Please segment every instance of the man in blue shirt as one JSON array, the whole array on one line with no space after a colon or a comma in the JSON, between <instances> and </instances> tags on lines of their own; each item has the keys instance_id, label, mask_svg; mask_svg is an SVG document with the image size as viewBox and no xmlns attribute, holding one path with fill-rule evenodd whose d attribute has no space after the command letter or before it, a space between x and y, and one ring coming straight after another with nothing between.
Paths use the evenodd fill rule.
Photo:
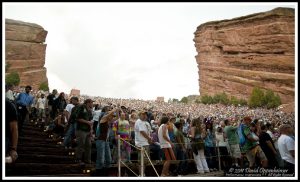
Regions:
<instances>
[{"instance_id":1,"label":"man in blue shirt","mask_svg":"<svg viewBox=\"0 0 300 182\"><path fill-rule=\"evenodd\" d=\"M18 125L19 133L22 132L22 127L24 122L26 118L26 116L29 112L32 104L33 102L34 97L30 94L31 88L32 90L31 86L26 86L25 88L25 92L20 93L16 99L17 107L17 109L19 113L20 118Z\"/></svg>"}]
</instances>

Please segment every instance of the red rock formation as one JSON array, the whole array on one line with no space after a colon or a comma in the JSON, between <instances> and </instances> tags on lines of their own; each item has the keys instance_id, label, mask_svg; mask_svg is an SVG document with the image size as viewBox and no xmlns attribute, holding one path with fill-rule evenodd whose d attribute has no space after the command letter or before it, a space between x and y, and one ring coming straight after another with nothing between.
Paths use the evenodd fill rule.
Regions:
<instances>
[{"instance_id":1,"label":"red rock formation","mask_svg":"<svg viewBox=\"0 0 300 182\"><path fill-rule=\"evenodd\" d=\"M44 44L47 35L47 31L40 26L36 24L28 23L9 19L5 19L5 61L7 69L6 71L6 75L10 73L15 71L19 73L20 77L20 86L31 85L33 89L37 90L42 82L48 84L48 80L46 74L45 62L46 44Z\"/></svg>"},{"instance_id":2,"label":"red rock formation","mask_svg":"<svg viewBox=\"0 0 300 182\"><path fill-rule=\"evenodd\" d=\"M80 90L76 89L72 89L70 93L70 95L75 96L80 96Z\"/></svg>"},{"instance_id":3,"label":"red rock formation","mask_svg":"<svg viewBox=\"0 0 300 182\"><path fill-rule=\"evenodd\" d=\"M228 94L247 99L251 92L253 87L256 86L262 89L269 89L280 95L283 103L287 103L294 102L295 82L295 24L294 9L288 8L278 8L267 12L254 14L228 20L210 22L200 25L197 29L194 40L196 49L198 53L196 60L198 64L199 72L199 76L200 94L214 95L216 93L224 92Z\"/></svg>"}]
</instances>

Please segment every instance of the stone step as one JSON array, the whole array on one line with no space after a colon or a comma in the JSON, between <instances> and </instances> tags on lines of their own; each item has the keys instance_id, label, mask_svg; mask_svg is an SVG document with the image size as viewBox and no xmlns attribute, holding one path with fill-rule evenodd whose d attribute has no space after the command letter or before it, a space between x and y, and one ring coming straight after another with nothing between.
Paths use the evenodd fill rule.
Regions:
<instances>
[{"instance_id":1,"label":"stone step","mask_svg":"<svg viewBox=\"0 0 300 182\"><path fill-rule=\"evenodd\" d=\"M23 130L23 134L26 135L39 136L43 136L47 137L48 135L48 134L40 129L41 130L35 130L28 128L24 128Z\"/></svg>"},{"instance_id":2,"label":"stone step","mask_svg":"<svg viewBox=\"0 0 300 182\"><path fill-rule=\"evenodd\" d=\"M35 163L39 163L56 164L74 164L75 162L75 156L59 155L52 155L46 154L48 155L36 154L24 154L20 153L18 158L16 162L17 163L30 163L34 161Z\"/></svg>"},{"instance_id":3,"label":"stone step","mask_svg":"<svg viewBox=\"0 0 300 182\"><path fill-rule=\"evenodd\" d=\"M30 129L39 131L43 131L46 127L46 126L50 124L48 123L49 124L39 122L35 122L31 124L24 124L22 128L26 129Z\"/></svg>"},{"instance_id":4,"label":"stone step","mask_svg":"<svg viewBox=\"0 0 300 182\"><path fill-rule=\"evenodd\" d=\"M32 175L30 176L37 177L50 177L48 178L55 177L89 177L91 176L90 173L80 173L76 174L77 173L73 174L52 174L48 175L50 174L46 175Z\"/></svg>"},{"instance_id":5,"label":"stone step","mask_svg":"<svg viewBox=\"0 0 300 182\"><path fill-rule=\"evenodd\" d=\"M64 155L68 156L70 152L75 152L75 149L64 149L63 146L57 147L51 147L47 146L43 147L39 146L18 146L18 153L21 154L41 154L48 155L46 154L55 155Z\"/></svg>"},{"instance_id":6,"label":"stone step","mask_svg":"<svg viewBox=\"0 0 300 182\"><path fill-rule=\"evenodd\" d=\"M10 165L6 165L6 176L22 176L41 175L55 175L74 174L82 174L85 169L85 167L78 164L59 164L39 163L17 163Z\"/></svg>"},{"instance_id":7,"label":"stone step","mask_svg":"<svg viewBox=\"0 0 300 182\"><path fill-rule=\"evenodd\" d=\"M27 147L46 148L57 149L61 149L63 148L62 145L58 145L55 143L37 143L29 142L26 142L22 143L18 143L18 149L23 147Z\"/></svg>"},{"instance_id":8,"label":"stone step","mask_svg":"<svg viewBox=\"0 0 300 182\"><path fill-rule=\"evenodd\" d=\"M32 136L20 136L19 138L19 142L22 143L42 143L49 144L49 145L54 143L54 140L51 138L43 138Z\"/></svg>"}]
</instances>

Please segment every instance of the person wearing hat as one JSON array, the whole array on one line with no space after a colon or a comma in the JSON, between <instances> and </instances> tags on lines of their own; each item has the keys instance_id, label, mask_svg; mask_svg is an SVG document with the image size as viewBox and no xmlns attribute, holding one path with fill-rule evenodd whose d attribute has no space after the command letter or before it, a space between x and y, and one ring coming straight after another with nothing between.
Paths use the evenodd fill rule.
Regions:
<instances>
[{"instance_id":1,"label":"person wearing hat","mask_svg":"<svg viewBox=\"0 0 300 182\"><path fill-rule=\"evenodd\" d=\"M30 93L32 88L30 87L32 86L26 86L25 88L25 92L20 93L16 99L18 113L20 114L20 119L18 125L19 134L21 131L22 133L22 127L25 120L31 109L31 105L33 104L34 98Z\"/></svg>"},{"instance_id":2,"label":"person wearing hat","mask_svg":"<svg viewBox=\"0 0 300 182\"><path fill-rule=\"evenodd\" d=\"M98 125L96 131L96 146L97 150L96 167L96 172L97 176L105 176L107 175L107 171L110 166L112 159L110 146L109 137L110 124L118 119L118 115L116 114L121 110L117 108L115 108L112 110L107 112L103 117L99 119Z\"/></svg>"},{"instance_id":3,"label":"person wearing hat","mask_svg":"<svg viewBox=\"0 0 300 182\"><path fill-rule=\"evenodd\" d=\"M92 118L93 118L92 114L93 104L93 100L89 99L86 99L83 105L79 106L76 119L77 124L75 133L78 144L76 150L76 157L77 161L81 164L87 163L90 164L91 162L91 132L93 124ZM84 153L84 157L82 156Z\"/></svg>"},{"instance_id":4,"label":"person wearing hat","mask_svg":"<svg viewBox=\"0 0 300 182\"><path fill-rule=\"evenodd\" d=\"M244 135L246 140L244 145L242 146L241 147L241 152L246 153L246 156L249 162L249 166L250 168L254 168L255 167L256 157L258 157L261 163L262 167L267 168L268 166L268 161L258 142L259 139L254 139L252 133L250 129L250 125L252 120L251 118L247 116L248 117L244 117L241 125L243 134Z\"/></svg>"},{"instance_id":5,"label":"person wearing hat","mask_svg":"<svg viewBox=\"0 0 300 182\"><path fill-rule=\"evenodd\" d=\"M147 112L144 110L143 110L139 112L139 118L135 123L134 129L135 131L135 145L139 147L142 147L146 150L143 152L147 152L148 156L150 156L150 150L149 146L152 142L151 133L151 127L147 120ZM148 162L148 158L143 156L145 164ZM138 157L139 163L141 157L140 152L138 153ZM140 171L140 175L143 172L144 175L144 171Z\"/></svg>"}]
</instances>

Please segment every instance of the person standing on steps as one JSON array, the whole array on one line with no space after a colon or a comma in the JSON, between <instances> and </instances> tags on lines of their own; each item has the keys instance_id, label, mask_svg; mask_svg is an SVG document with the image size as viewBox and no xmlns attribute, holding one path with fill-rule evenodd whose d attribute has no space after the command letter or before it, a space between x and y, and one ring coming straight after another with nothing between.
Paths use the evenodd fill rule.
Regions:
<instances>
[{"instance_id":1,"label":"person standing on steps","mask_svg":"<svg viewBox=\"0 0 300 182\"><path fill-rule=\"evenodd\" d=\"M135 123L134 129L135 133L135 145L139 147L143 147L145 149L144 152L148 154L149 157L150 155L150 149L149 145L152 143L151 134L151 127L147 120L147 112L143 110L139 112L139 118ZM141 171L141 154L140 149L138 153L139 168L140 174L144 174L145 177L145 167L144 168L144 171ZM145 154L144 155L144 167L149 163L149 161Z\"/></svg>"},{"instance_id":2,"label":"person standing on steps","mask_svg":"<svg viewBox=\"0 0 300 182\"><path fill-rule=\"evenodd\" d=\"M77 124L75 133L78 145L77 144L76 153L76 158L78 162L82 165L86 163L91 164L91 132L93 124L92 118L93 118L92 114L93 104L93 100L89 99L85 99L83 106L82 104L78 109L77 118L76 120ZM84 158L83 156L84 153Z\"/></svg>"},{"instance_id":3,"label":"person standing on steps","mask_svg":"<svg viewBox=\"0 0 300 182\"><path fill-rule=\"evenodd\" d=\"M54 120L55 116L55 109L54 102L56 98L56 94L59 92L55 89L53 89L52 93L47 96L47 100L48 102L47 107L48 105L48 111L50 115L50 119L51 121Z\"/></svg>"},{"instance_id":4,"label":"person standing on steps","mask_svg":"<svg viewBox=\"0 0 300 182\"><path fill-rule=\"evenodd\" d=\"M31 106L33 102L34 98L30 93L32 89L31 86L26 86L25 88L25 92L20 93L16 99L18 113L20 114L20 119L18 125L18 130L20 134L22 131L23 123L25 122L27 114L31 111Z\"/></svg>"},{"instance_id":5,"label":"person standing on steps","mask_svg":"<svg viewBox=\"0 0 300 182\"><path fill-rule=\"evenodd\" d=\"M197 170L197 174L200 174L209 173L210 171L208 167L204 150L205 148L205 144L203 139L206 137L205 124L202 124L201 126L201 120L200 118L196 118L192 120L191 127L191 133L190 137L192 142L192 147L194 160L196 164Z\"/></svg>"},{"instance_id":6,"label":"person standing on steps","mask_svg":"<svg viewBox=\"0 0 300 182\"><path fill-rule=\"evenodd\" d=\"M72 97L71 100L74 105L70 113L70 118L69 116L68 124L69 126L67 131L65 135L64 141L64 145L66 149L68 148L72 148L72 142L71 142L75 135L77 121L76 123L77 112L79 107L79 101L78 97Z\"/></svg>"},{"instance_id":7,"label":"person standing on steps","mask_svg":"<svg viewBox=\"0 0 300 182\"><path fill-rule=\"evenodd\" d=\"M224 122L225 125L224 132L227 137L231 156L232 158L232 167L238 167L240 166L239 163L241 164L241 154L239 142L239 137L237 133L238 126L234 126L231 120L226 119Z\"/></svg>"},{"instance_id":8,"label":"person standing on steps","mask_svg":"<svg viewBox=\"0 0 300 182\"><path fill-rule=\"evenodd\" d=\"M118 115L117 113L121 110L117 108L115 108L103 116L98 123L98 125L96 131L96 146L97 150L96 169L96 175L99 176L107 176L108 169L110 166L112 159L109 141L109 132L111 123L118 119Z\"/></svg>"},{"instance_id":9,"label":"person standing on steps","mask_svg":"<svg viewBox=\"0 0 300 182\"><path fill-rule=\"evenodd\" d=\"M278 140L278 146L281 157L283 160L284 164L283 169L287 169L289 171L286 173L290 174L294 174L295 176L295 140L291 137L290 136L293 132L293 128L288 124L284 124L279 127L281 135Z\"/></svg>"},{"instance_id":10,"label":"person standing on steps","mask_svg":"<svg viewBox=\"0 0 300 182\"><path fill-rule=\"evenodd\" d=\"M5 161L9 163L14 162L15 162L18 157L17 151L18 137L18 114L14 104L7 98L5 100L5 124L6 128L5 137L5 143L6 143L5 147L6 155L5 155L9 161Z\"/></svg>"},{"instance_id":11,"label":"person standing on steps","mask_svg":"<svg viewBox=\"0 0 300 182\"><path fill-rule=\"evenodd\" d=\"M166 116L161 118L161 124L158 130L158 134L160 145L162 149L164 152L166 161L164 163L161 175L162 177L166 176L170 176L169 171L170 164L171 160L176 160L176 158L173 151L174 145L171 140L169 136L168 130L169 118Z\"/></svg>"}]
</instances>

